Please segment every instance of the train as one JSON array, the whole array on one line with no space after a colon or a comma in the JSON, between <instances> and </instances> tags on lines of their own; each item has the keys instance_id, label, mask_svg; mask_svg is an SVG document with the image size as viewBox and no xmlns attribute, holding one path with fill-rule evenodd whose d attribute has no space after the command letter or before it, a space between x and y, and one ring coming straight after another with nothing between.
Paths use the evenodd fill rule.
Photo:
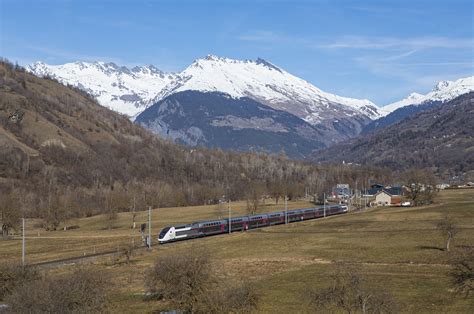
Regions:
<instances>
[{"instance_id":1,"label":"train","mask_svg":"<svg viewBox=\"0 0 474 314\"><path fill-rule=\"evenodd\" d=\"M297 209L285 211L275 212L230 218L230 232L243 231L275 225L295 222L329 216L347 213L349 208L344 205L330 205L332 206ZM160 244L220 234L229 233L229 219L220 219L216 220L212 220L196 222L190 224L166 227L162 229L158 236L158 241Z\"/></svg>"}]
</instances>

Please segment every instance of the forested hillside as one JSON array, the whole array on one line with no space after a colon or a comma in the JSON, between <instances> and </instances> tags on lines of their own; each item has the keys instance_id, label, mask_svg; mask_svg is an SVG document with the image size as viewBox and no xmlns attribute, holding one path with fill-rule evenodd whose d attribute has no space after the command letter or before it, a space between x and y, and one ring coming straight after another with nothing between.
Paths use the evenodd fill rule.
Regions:
<instances>
[{"instance_id":1,"label":"forested hillside","mask_svg":"<svg viewBox=\"0 0 474 314\"><path fill-rule=\"evenodd\" d=\"M360 177L381 179L389 175L386 171L366 169L363 173L358 169L345 166L319 167L280 156L271 157L261 154L226 152L201 148L192 149L163 140L118 114L101 106L86 94L76 89L62 85L51 79L36 77L6 62L1 62L0 68L0 181L2 213L12 209L28 216L42 216L52 227L65 217L90 215L101 212L113 214L117 211L130 210L134 205L138 209L143 209L147 206L167 206L212 203L226 195L232 199L246 199L266 194L276 196L287 194L291 197L308 192L317 193L338 181L350 183Z\"/></svg>"},{"instance_id":2,"label":"forested hillside","mask_svg":"<svg viewBox=\"0 0 474 314\"><path fill-rule=\"evenodd\" d=\"M380 118L371 122L365 126L361 133L362 134L366 134L372 132L376 132L385 127L387 127L417 114L419 112L430 109L441 104L441 102L437 101L433 101L420 105L410 105L399 108L395 110L386 116Z\"/></svg>"},{"instance_id":3,"label":"forested hillside","mask_svg":"<svg viewBox=\"0 0 474 314\"><path fill-rule=\"evenodd\" d=\"M347 142L339 144L315 154L315 160L326 162L350 162L376 166L384 166L396 170L403 170L411 168L426 168L430 169L441 177L448 178L455 176L464 176L468 179L472 179L474 168L474 93L470 92L446 103L424 111L402 121Z\"/></svg>"},{"instance_id":4,"label":"forested hillside","mask_svg":"<svg viewBox=\"0 0 474 314\"><path fill-rule=\"evenodd\" d=\"M273 153L283 152L290 157L302 159L309 155L316 148L326 147L321 138L328 138L325 133L327 129L311 125L298 117L285 111L274 109L247 97L236 99L222 93L213 92L185 91L173 94L146 109L136 118L135 122L154 132L191 146L198 145L209 147L217 147L227 150Z\"/></svg>"}]
</instances>

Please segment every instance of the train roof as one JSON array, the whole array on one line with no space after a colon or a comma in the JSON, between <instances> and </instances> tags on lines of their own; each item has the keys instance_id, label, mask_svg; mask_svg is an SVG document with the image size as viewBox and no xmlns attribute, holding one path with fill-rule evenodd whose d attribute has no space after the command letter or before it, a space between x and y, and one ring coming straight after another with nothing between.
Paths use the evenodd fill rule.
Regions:
<instances>
[{"instance_id":1,"label":"train roof","mask_svg":"<svg viewBox=\"0 0 474 314\"><path fill-rule=\"evenodd\" d=\"M227 219L218 219L216 220L206 220L194 222L190 225L196 224L200 224L213 223L226 223L227 221Z\"/></svg>"},{"instance_id":2,"label":"train roof","mask_svg":"<svg viewBox=\"0 0 474 314\"><path fill-rule=\"evenodd\" d=\"M285 212L283 209L282 211L272 212L245 216L231 217L231 221L235 221L239 220L246 221L256 217L270 216L280 214L284 214ZM209 220L197 221L190 224L182 225L175 226L175 228L183 228L198 224L209 224L213 223L220 224L226 224L229 219L227 218L223 218L225 219ZM299 213L304 212L308 210L323 210L323 205L318 207L313 207L297 209L288 210L287 213ZM336 204L331 205L326 205L326 208L338 207L342 205Z\"/></svg>"}]
</instances>

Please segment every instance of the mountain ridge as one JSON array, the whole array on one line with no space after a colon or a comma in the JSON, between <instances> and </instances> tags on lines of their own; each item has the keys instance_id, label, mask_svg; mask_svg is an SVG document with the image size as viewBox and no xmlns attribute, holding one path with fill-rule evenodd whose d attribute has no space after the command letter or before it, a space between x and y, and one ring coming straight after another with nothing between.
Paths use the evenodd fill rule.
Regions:
<instances>
[{"instance_id":1,"label":"mountain ridge","mask_svg":"<svg viewBox=\"0 0 474 314\"><path fill-rule=\"evenodd\" d=\"M383 107L379 110L385 115L371 122L365 126L361 133L364 134L375 131L403 120L412 116L419 112L430 109L443 103L453 99L461 95L474 91L474 76L471 77L461 78L455 81L439 81L430 92L426 94L412 93L406 98Z\"/></svg>"},{"instance_id":2,"label":"mountain ridge","mask_svg":"<svg viewBox=\"0 0 474 314\"><path fill-rule=\"evenodd\" d=\"M118 66L114 63L108 63L97 61L92 63L76 61L78 62L68 63L61 65L48 65L42 62L37 62L26 67L27 71L41 77L47 76L55 79L64 84L74 86L86 91L98 100L100 104L104 106L133 118L147 107L153 100L156 95L163 87L176 78L176 74L163 72L152 65L146 66L136 66L131 69L124 66Z\"/></svg>"},{"instance_id":3,"label":"mountain ridge","mask_svg":"<svg viewBox=\"0 0 474 314\"><path fill-rule=\"evenodd\" d=\"M396 110L405 106L414 105L422 105L425 103L438 101L439 102L443 102L451 100L461 95L474 91L474 76L467 76L469 77L460 78L454 81L450 81L444 80L437 83L429 93L425 94L420 94L415 92L411 93L405 98L396 102L381 107L381 113L387 115Z\"/></svg>"},{"instance_id":4,"label":"mountain ridge","mask_svg":"<svg viewBox=\"0 0 474 314\"><path fill-rule=\"evenodd\" d=\"M167 96L174 91L183 91L184 89L225 92L234 97L254 96L256 100L273 103L277 100L286 104L293 102L305 102L309 108L298 108L301 112L297 115L311 123L318 121L318 115L310 115L319 101L324 105L329 102L341 104L354 114L363 114L372 119L379 116L377 107L370 101L343 97L324 92L302 79L295 77L272 63L261 58L254 60L239 60L209 55L204 58L198 58L182 72L174 73L164 73L153 66L139 67L137 69L145 69L142 74L146 84L153 83L148 89L140 82L132 82L129 78L138 76L139 72L113 63L97 62L92 63L84 62L77 62L60 65L50 65L40 62L35 63L26 67L28 71L39 76L50 76L57 79L62 83L69 84L84 89L96 97L101 104L127 115L134 117L153 103ZM233 64L242 67L251 66L269 71L259 73L262 77L253 78L257 86L246 84L245 88L237 91L227 86L219 88L192 88L186 87L192 77L196 75L196 71L210 63L213 67ZM267 74L273 72L277 72L291 81L293 86L284 86L272 84L265 81L273 78ZM119 101L121 97L135 98L128 101L126 100ZM214 79L205 73L204 77L208 80ZM234 75L233 85L239 83L234 79L239 75ZM280 103L280 108L275 108L285 110L284 105ZM92 81L98 81L96 89ZM201 83L205 83L202 78L198 78ZM233 73L225 72L226 77ZM304 110L311 111L305 115ZM190 73L193 68L195 73ZM115 80L110 80L112 75ZM213 81L207 84L212 85Z\"/></svg>"},{"instance_id":5,"label":"mountain ridge","mask_svg":"<svg viewBox=\"0 0 474 314\"><path fill-rule=\"evenodd\" d=\"M365 115L371 119L379 116L377 107L368 100L362 100L343 97L324 92L310 83L289 73L277 66L259 57L256 61L250 60L239 60L209 55L204 58L196 59L193 63L180 73L180 79L166 86L157 96L155 100L157 101L175 92L187 90L210 91L224 92L235 98L244 97L250 97L274 108L287 111L298 116L311 124L315 124L320 121L319 113L333 103L344 107L340 110L350 111L354 114Z\"/></svg>"},{"instance_id":6,"label":"mountain ridge","mask_svg":"<svg viewBox=\"0 0 474 314\"><path fill-rule=\"evenodd\" d=\"M437 173L441 177L450 177L469 173L474 177L474 123L474 91L417 113L392 125L384 127L376 132L365 134L348 141L339 143L327 149L316 152L313 159L319 162L340 162L364 164L376 166L383 166L398 170L405 170L411 168L429 168Z\"/></svg>"}]
</instances>

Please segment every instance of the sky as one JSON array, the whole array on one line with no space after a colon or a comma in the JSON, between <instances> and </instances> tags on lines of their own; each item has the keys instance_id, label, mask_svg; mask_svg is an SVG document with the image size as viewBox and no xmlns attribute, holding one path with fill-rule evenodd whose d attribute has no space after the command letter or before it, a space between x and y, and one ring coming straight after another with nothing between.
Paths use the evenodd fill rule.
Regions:
<instances>
[{"instance_id":1,"label":"sky","mask_svg":"<svg viewBox=\"0 0 474 314\"><path fill-rule=\"evenodd\" d=\"M210 54L237 59L264 59L328 92L348 97L369 99L380 106L402 99L412 92L427 93L438 81L449 80L474 75L474 42L473 1L450 0L410 1L335 1L234 0L210 1L147 1L143 0L87 1L0 0L0 55L23 66L39 60L49 64L60 64L76 61L106 61L128 66L152 64L164 71L181 71L195 60Z\"/></svg>"}]
</instances>

